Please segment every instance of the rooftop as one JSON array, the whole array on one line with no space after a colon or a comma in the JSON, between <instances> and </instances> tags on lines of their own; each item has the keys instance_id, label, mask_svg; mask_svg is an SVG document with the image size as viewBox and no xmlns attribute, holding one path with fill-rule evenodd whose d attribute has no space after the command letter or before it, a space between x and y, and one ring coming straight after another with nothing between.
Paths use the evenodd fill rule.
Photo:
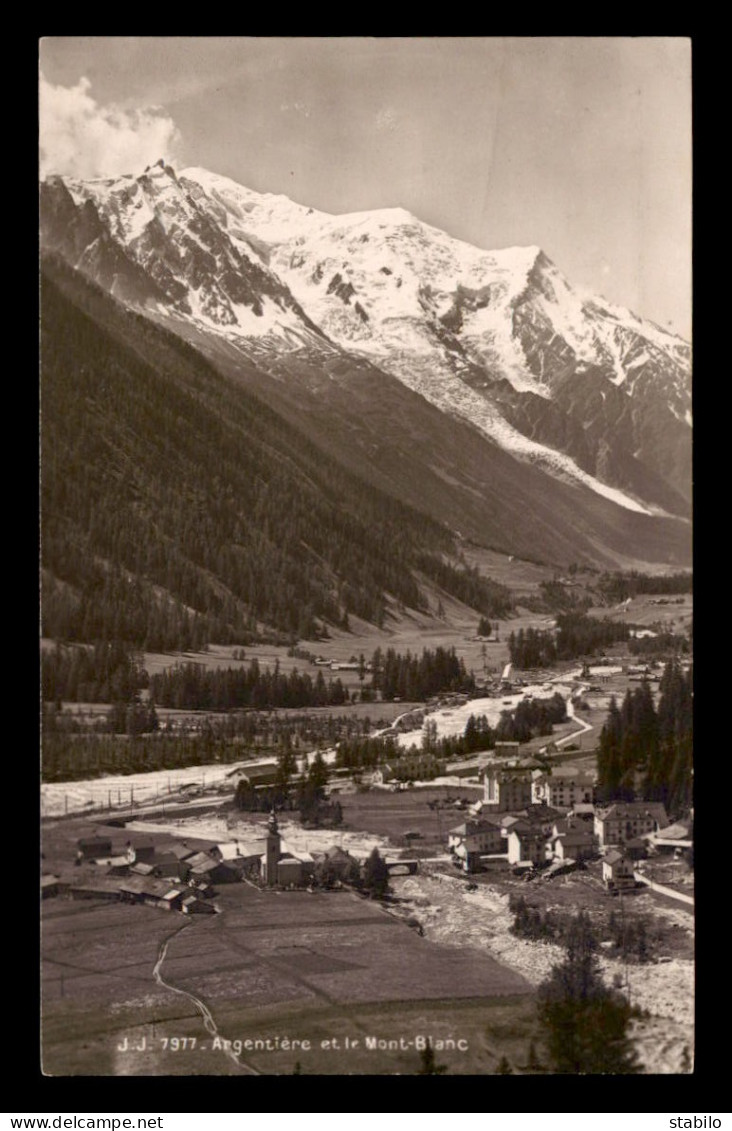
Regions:
<instances>
[{"instance_id":1,"label":"rooftop","mask_svg":"<svg viewBox=\"0 0 732 1131\"><path fill-rule=\"evenodd\" d=\"M608 808L599 810L597 814L601 820L609 819L631 819L646 816L666 822L667 818L663 804L659 803L641 801L639 802L626 802L613 804Z\"/></svg>"}]
</instances>

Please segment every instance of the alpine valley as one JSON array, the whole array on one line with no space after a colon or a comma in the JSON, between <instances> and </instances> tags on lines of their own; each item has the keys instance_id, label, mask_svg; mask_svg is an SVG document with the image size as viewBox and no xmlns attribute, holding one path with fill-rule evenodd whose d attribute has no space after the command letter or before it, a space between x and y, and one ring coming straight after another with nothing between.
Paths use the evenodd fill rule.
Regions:
<instances>
[{"instance_id":1,"label":"alpine valley","mask_svg":"<svg viewBox=\"0 0 732 1131\"><path fill-rule=\"evenodd\" d=\"M104 619L107 634L150 647L170 647L185 616L192 645L267 628L306 638L355 615L380 626L394 606L424 608L426 580L478 610L498 615L506 594L466 564L461 552L470 544L562 567L574 562L601 569L687 569L691 561L691 383L689 343L629 311L577 290L537 246L484 250L450 237L399 208L331 216L278 195L260 194L199 167L176 171L162 161L137 175L88 181L52 176L41 185L42 297L42 463L44 634L92 640Z\"/></svg>"}]
</instances>

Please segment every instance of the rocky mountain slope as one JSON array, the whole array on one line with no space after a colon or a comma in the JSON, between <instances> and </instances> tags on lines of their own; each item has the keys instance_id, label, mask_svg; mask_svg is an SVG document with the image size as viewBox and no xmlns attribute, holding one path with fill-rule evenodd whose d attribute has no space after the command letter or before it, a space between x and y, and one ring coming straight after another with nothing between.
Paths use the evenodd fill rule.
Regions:
<instances>
[{"instance_id":1,"label":"rocky mountain slope","mask_svg":"<svg viewBox=\"0 0 732 1131\"><path fill-rule=\"evenodd\" d=\"M578 519L569 550L595 560L688 561L691 478L690 349L686 342L601 299L578 294L538 247L484 251L452 238L398 208L335 217L280 197L256 193L200 168L175 171L162 162L139 175L84 183L54 176L41 187L42 244L118 298L190 340L229 375L249 383L259 395L307 423L331 452L342 459L343 437L364 431L363 403L377 398L398 399L402 444L408 449L428 403L445 429L432 433L442 480L462 481L461 461L452 445L455 424L460 424L479 465L499 465L511 501L523 495L526 476L561 513L567 499ZM509 545L504 514L486 523L482 484L474 482L459 491L470 535L493 545ZM395 461L393 445L363 436L358 461L374 481ZM338 437L323 422L338 423Z\"/></svg>"},{"instance_id":2,"label":"rocky mountain slope","mask_svg":"<svg viewBox=\"0 0 732 1131\"><path fill-rule=\"evenodd\" d=\"M42 271L42 543L44 635L62 639L121 640L149 650L186 649L210 640L241 642L263 631L304 638L315 638L330 625L346 628L350 614L381 626L394 605L426 610L428 603L417 577L437 580L442 588L490 616L509 610L508 591L466 568L455 569L445 559L455 559L454 539L444 526L357 478L261 401L227 379L181 339L128 309L51 257Z\"/></svg>"}]
</instances>

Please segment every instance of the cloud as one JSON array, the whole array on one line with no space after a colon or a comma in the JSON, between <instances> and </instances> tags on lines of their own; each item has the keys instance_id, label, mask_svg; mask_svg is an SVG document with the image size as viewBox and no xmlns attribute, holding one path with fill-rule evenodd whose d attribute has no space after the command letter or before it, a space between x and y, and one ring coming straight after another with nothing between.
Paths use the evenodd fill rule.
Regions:
<instances>
[{"instance_id":1,"label":"cloud","mask_svg":"<svg viewBox=\"0 0 732 1131\"><path fill-rule=\"evenodd\" d=\"M162 157L172 160L182 140L175 123L164 111L155 107L127 110L114 105L100 106L90 94L91 82L82 76L76 86L66 87L50 84L41 74L39 98L40 168L42 176L54 173L80 177L114 176L124 173L135 173Z\"/></svg>"}]
</instances>

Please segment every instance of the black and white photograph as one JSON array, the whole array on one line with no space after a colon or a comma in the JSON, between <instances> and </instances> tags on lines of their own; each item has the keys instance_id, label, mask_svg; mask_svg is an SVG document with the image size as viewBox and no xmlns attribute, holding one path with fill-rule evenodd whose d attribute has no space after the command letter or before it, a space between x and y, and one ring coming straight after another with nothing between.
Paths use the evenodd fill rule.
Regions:
<instances>
[{"instance_id":1,"label":"black and white photograph","mask_svg":"<svg viewBox=\"0 0 732 1131\"><path fill-rule=\"evenodd\" d=\"M39 38L40 827L41 1070L45 1077L618 1075L683 1077L695 1073L692 473L692 41L687 37L55 36Z\"/></svg>"}]
</instances>

